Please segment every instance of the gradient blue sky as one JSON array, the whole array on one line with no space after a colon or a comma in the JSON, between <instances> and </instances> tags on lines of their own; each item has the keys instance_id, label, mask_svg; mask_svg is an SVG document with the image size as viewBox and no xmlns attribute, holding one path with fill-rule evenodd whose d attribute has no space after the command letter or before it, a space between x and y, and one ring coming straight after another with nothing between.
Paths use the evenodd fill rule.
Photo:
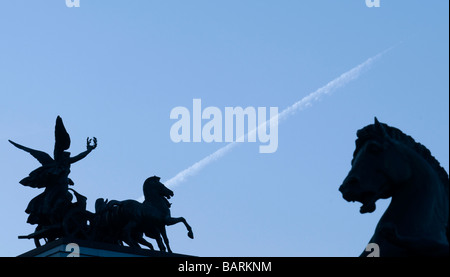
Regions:
<instances>
[{"instance_id":1,"label":"gradient blue sky","mask_svg":"<svg viewBox=\"0 0 450 277\"><path fill-rule=\"evenodd\" d=\"M93 211L95 199L100 197L119 200L140 198L144 179L155 174L166 180L225 145L225 143L172 143L169 129L175 121L169 118L171 109L177 106L192 108L192 98L201 98L203 106L279 107L280 111L367 59L392 46L396 45L359 78L292 116L279 126L278 151L272 154L259 154L259 143L244 143L174 188L172 215L185 217L194 229L195 240L188 239L183 225L167 227L173 252L202 256L358 256L367 243L389 200L379 201L375 213L360 215L358 203L346 203L337 189L349 171L357 130L372 123L375 115L380 121L399 128L429 148L448 172L449 166L449 1L381 0L381 8L367 8L364 0L276 1L270 0L172 1L81 0L81 8L66 8L64 0L2 0L0 7L0 206L0 256L15 256L35 247L31 240L18 240L17 236L33 232L34 226L27 224L24 210L31 199L43 191L22 186L18 182L40 164L30 156L9 144L7 139L53 153L55 116L61 116L72 139L70 151L74 155L85 150L86 136L98 137L98 148L85 159L73 165L71 175L77 191L88 197L88 209Z\"/></svg>"}]
</instances>

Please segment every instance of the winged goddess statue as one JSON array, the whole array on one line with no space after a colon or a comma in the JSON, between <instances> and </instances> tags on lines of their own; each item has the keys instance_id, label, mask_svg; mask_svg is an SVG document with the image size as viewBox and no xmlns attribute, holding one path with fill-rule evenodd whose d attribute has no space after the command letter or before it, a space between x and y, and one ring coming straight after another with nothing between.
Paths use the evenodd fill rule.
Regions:
<instances>
[{"instance_id":1,"label":"winged goddess statue","mask_svg":"<svg viewBox=\"0 0 450 277\"><path fill-rule=\"evenodd\" d=\"M37 224L47 226L60 223L66 211L70 208L73 196L69 191L69 185L74 185L74 183L68 176L70 173L70 165L84 158L93 150L97 147L97 140L94 136L93 139L87 138L87 150L74 157L70 157L70 152L64 151L69 149L71 141L60 116L56 118L55 133L55 142L53 158L48 154L42 151L32 149L21 145L9 140L11 144L20 149L31 154L36 159L40 162L42 166L34 170L26 177L21 180L20 184L34 188L45 188L44 192L40 194L31 200L25 212L29 215L27 222L31 224Z\"/></svg>"}]
</instances>

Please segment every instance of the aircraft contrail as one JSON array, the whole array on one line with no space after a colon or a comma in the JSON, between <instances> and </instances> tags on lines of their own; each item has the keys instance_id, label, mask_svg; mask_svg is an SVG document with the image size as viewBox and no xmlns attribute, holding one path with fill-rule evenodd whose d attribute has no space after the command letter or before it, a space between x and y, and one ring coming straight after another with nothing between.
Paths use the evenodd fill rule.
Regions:
<instances>
[{"instance_id":1,"label":"aircraft contrail","mask_svg":"<svg viewBox=\"0 0 450 277\"><path fill-rule=\"evenodd\" d=\"M263 125L269 123L269 120L274 120L278 119L278 124L297 112L311 106L315 102L322 98L321 97L330 93L334 90L347 84L356 79L377 60L387 52L394 48L393 46L368 59L362 63L354 67L328 83L324 86L309 94L285 109L256 128L248 132L245 136L246 136L250 133L254 132ZM232 142L221 148L187 168L180 172L170 179L169 179L162 183L169 187L173 187L185 181L187 177L194 175L204 168L204 167L220 158L233 149L233 148L239 144L236 142ZM143 202L143 195L138 200Z\"/></svg>"}]
</instances>

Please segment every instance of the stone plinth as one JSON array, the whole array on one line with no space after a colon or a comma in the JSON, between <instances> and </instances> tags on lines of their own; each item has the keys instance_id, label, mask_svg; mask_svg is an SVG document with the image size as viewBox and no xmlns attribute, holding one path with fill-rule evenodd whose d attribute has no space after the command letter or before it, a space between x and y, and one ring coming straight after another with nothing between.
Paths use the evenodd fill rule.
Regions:
<instances>
[{"instance_id":1,"label":"stone plinth","mask_svg":"<svg viewBox=\"0 0 450 277\"><path fill-rule=\"evenodd\" d=\"M46 244L45 245L34 249L20 255L17 257L193 257L186 255L163 252L146 249L138 249L125 246L80 240L71 240L63 238Z\"/></svg>"}]
</instances>

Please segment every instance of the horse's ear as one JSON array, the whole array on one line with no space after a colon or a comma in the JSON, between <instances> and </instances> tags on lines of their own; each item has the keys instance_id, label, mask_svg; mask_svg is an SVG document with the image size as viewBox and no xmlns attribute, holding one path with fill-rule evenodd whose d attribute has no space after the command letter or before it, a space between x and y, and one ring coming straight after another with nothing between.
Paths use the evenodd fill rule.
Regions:
<instances>
[{"instance_id":1,"label":"horse's ear","mask_svg":"<svg viewBox=\"0 0 450 277\"><path fill-rule=\"evenodd\" d=\"M383 135L383 137L387 138L388 140L390 137L385 128L378 120L376 116L374 119L375 123L374 124L376 130Z\"/></svg>"}]
</instances>

